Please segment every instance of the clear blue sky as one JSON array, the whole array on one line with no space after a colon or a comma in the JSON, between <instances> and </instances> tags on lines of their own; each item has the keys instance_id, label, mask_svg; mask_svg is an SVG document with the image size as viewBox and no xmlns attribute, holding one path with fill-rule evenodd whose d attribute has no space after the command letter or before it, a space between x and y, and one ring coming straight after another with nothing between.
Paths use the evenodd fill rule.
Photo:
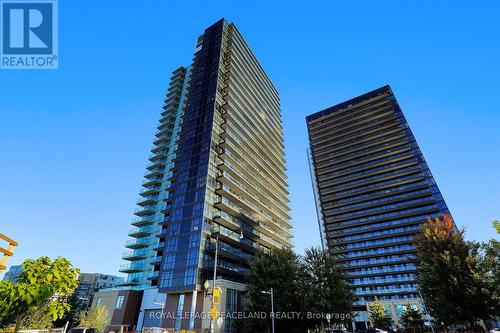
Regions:
<instances>
[{"instance_id":1,"label":"clear blue sky","mask_svg":"<svg viewBox=\"0 0 500 333\"><path fill-rule=\"evenodd\" d=\"M298 251L320 243L306 156L307 139L304 116L386 84L393 88L458 226L466 228L469 239L483 240L494 236L490 221L500 216L500 6L498 1L347 1L301 2L301 7L290 2L252 1L197 2L156 0L140 1L70 1L60 2L60 69L56 71L0 71L0 230L19 241L20 246L10 264L20 263L27 257L64 255L84 271L117 272L130 224L170 74L177 66L190 64L196 37L208 26L222 17L236 23L280 91L284 120L295 242Z\"/></svg>"}]
</instances>

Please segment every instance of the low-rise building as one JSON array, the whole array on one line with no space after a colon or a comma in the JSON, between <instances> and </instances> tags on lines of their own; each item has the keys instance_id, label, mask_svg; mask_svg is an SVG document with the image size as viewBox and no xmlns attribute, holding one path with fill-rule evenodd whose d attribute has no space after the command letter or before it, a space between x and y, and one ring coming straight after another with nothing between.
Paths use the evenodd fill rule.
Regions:
<instances>
[{"instance_id":1,"label":"low-rise building","mask_svg":"<svg viewBox=\"0 0 500 333\"><path fill-rule=\"evenodd\" d=\"M124 282L124 278L112 275L105 274L99 273L81 273L78 277L78 286L74 292L74 296L79 300L83 307L87 307L91 305L94 297L95 293L102 289L115 288L119 284Z\"/></svg>"},{"instance_id":2,"label":"low-rise building","mask_svg":"<svg viewBox=\"0 0 500 333\"><path fill-rule=\"evenodd\" d=\"M21 265L12 265L8 271L5 274L3 278L4 281L8 281L15 282L19 279L23 270Z\"/></svg>"},{"instance_id":3,"label":"low-rise building","mask_svg":"<svg viewBox=\"0 0 500 333\"><path fill-rule=\"evenodd\" d=\"M138 320L139 312L143 295L143 290L135 290L119 288L114 289L109 289L95 293L92 304L92 308L99 306L104 306L108 311L111 317L110 323L107 331L112 330L116 332L127 332L135 328Z\"/></svg>"}]
</instances>

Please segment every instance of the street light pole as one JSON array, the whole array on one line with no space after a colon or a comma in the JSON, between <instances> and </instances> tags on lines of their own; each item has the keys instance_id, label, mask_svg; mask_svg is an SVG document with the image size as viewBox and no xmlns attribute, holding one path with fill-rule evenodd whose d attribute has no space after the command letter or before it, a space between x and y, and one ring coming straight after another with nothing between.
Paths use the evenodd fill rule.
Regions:
<instances>
[{"instance_id":1,"label":"street light pole","mask_svg":"<svg viewBox=\"0 0 500 333\"><path fill-rule=\"evenodd\" d=\"M420 291L419 287L417 287L417 290L423 306L426 316L429 320L429 321L431 328L432 333L435 333L431 318L427 310L427 308L425 304L425 302ZM413 261L416 259L411 256L407 255L406 254L405 258Z\"/></svg>"},{"instance_id":2,"label":"street light pole","mask_svg":"<svg viewBox=\"0 0 500 333\"><path fill-rule=\"evenodd\" d=\"M274 293L273 288L270 289L271 297L271 301L272 319L272 333L275 333L275 327L274 304Z\"/></svg>"},{"instance_id":3,"label":"street light pole","mask_svg":"<svg viewBox=\"0 0 500 333\"><path fill-rule=\"evenodd\" d=\"M163 320L165 315L164 313L164 309L166 301L164 302L160 302L154 301L153 303L156 305L160 305L162 306L161 313L160 322L160 326L163 327Z\"/></svg>"},{"instance_id":4,"label":"street light pole","mask_svg":"<svg viewBox=\"0 0 500 333\"><path fill-rule=\"evenodd\" d=\"M213 308L214 304L214 297L213 297L215 289L215 285L217 273L218 256L219 242L219 233L215 238L215 248L214 269L213 277L212 294L212 298L211 305ZM210 322L210 333L214 333L215 329L214 321L211 317ZM240 234L239 238L242 239L244 238L243 233L243 229L241 226L240 230ZM234 232L235 231L231 231L228 235L223 235L224 237L229 238ZM209 236L213 238L212 234Z\"/></svg>"},{"instance_id":5,"label":"street light pole","mask_svg":"<svg viewBox=\"0 0 500 333\"><path fill-rule=\"evenodd\" d=\"M432 333L435 333L431 318L427 310L427 308L425 304L425 302L420 291L420 289L417 289L419 296L422 301L422 303L426 316L429 320L430 325L431 327Z\"/></svg>"},{"instance_id":6,"label":"street light pole","mask_svg":"<svg viewBox=\"0 0 500 333\"><path fill-rule=\"evenodd\" d=\"M219 235L217 235L216 239L215 250L214 269L213 276L212 295L212 308L214 304L213 301L213 297L215 289L215 285L217 270L218 253L219 239ZM211 317L210 326L210 332L213 333L214 333L214 321Z\"/></svg>"},{"instance_id":7,"label":"street light pole","mask_svg":"<svg viewBox=\"0 0 500 333\"><path fill-rule=\"evenodd\" d=\"M275 323L274 306L274 292L273 288L270 288L270 291L261 291L262 294L266 294L270 295L271 299L271 310L272 328L272 333L275 333Z\"/></svg>"}]
</instances>

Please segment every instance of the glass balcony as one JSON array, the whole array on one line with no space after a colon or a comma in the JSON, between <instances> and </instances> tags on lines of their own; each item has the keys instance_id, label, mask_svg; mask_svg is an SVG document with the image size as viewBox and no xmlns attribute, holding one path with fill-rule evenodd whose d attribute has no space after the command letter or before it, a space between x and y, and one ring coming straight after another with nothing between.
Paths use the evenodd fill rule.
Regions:
<instances>
[{"instance_id":1,"label":"glass balcony","mask_svg":"<svg viewBox=\"0 0 500 333\"><path fill-rule=\"evenodd\" d=\"M155 233L158 229L158 227L154 226L150 226L148 227L142 227L130 229L128 235L132 237L141 237L148 236Z\"/></svg>"},{"instance_id":2,"label":"glass balcony","mask_svg":"<svg viewBox=\"0 0 500 333\"><path fill-rule=\"evenodd\" d=\"M163 249L165 246L165 242L161 242L157 243L154 247L154 251L155 250Z\"/></svg>"},{"instance_id":3,"label":"glass balcony","mask_svg":"<svg viewBox=\"0 0 500 333\"><path fill-rule=\"evenodd\" d=\"M403 252L415 251L416 249L415 245L402 245L400 246L394 246L383 248L365 250L348 252L345 253L336 257L336 259L346 259L367 256L374 256L382 254L394 253Z\"/></svg>"},{"instance_id":4,"label":"glass balcony","mask_svg":"<svg viewBox=\"0 0 500 333\"><path fill-rule=\"evenodd\" d=\"M403 262L407 262L416 258L412 255L394 255L390 256L384 257L365 259L355 260L344 262L342 265L347 268L351 267L360 266L367 266L374 265L387 264Z\"/></svg>"},{"instance_id":5,"label":"glass balcony","mask_svg":"<svg viewBox=\"0 0 500 333\"><path fill-rule=\"evenodd\" d=\"M123 273L135 273L143 271L145 267L143 266L145 266L142 262L140 263L135 263L125 264L120 266L119 271Z\"/></svg>"},{"instance_id":6,"label":"glass balcony","mask_svg":"<svg viewBox=\"0 0 500 333\"><path fill-rule=\"evenodd\" d=\"M173 126L169 126L165 127L160 126L160 128L155 134L155 136L159 138L164 136L170 136L173 130Z\"/></svg>"},{"instance_id":7,"label":"glass balcony","mask_svg":"<svg viewBox=\"0 0 500 333\"><path fill-rule=\"evenodd\" d=\"M156 222L155 217L156 216L151 215L149 216L145 216L132 219L132 223L131 224L138 227L140 226L152 224Z\"/></svg>"},{"instance_id":8,"label":"glass balcony","mask_svg":"<svg viewBox=\"0 0 500 333\"><path fill-rule=\"evenodd\" d=\"M412 272L416 269L415 265L411 264L404 264L406 265L400 264L402 265L386 266L366 268L351 270L346 271L347 276L356 276L371 275L388 273L391 274L399 272Z\"/></svg>"},{"instance_id":9,"label":"glass balcony","mask_svg":"<svg viewBox=\"0 0 500 333\"><path fill-rule=\"evenodd\" d=\"M401 201L400 199L425 196L426 194L430 196L433 193L428 189L424 189L422 190L410 191L406 191L406 193L388 196L377 199L362 202L353 204L349 204L347 200L346 205L338 206L340 205L328 204L324 205L325 212L331 209L335 209L331 212L338 214L340 214L345 211L353 211L357 210L360 211L364 211L361 209L355 209L375 205L380 206L379 204L387 202L396 201ZM383 193L388 193L392 192L386 189ZM350 202L355 201L354 199Z\"/></svg>"},{"instance_id":10,"label":"glass balcony","mask_svg":"<svg viewBox=\"0 0 500 333\"><path fill-rule=\"evenodd\" d=\"M155 194L158 194L161 188L161 186L152 186L150 187L141 189L140 193L139 194L143 196L147 196Z\"/></svg>"},{"instance_id":11,"label":"glass balcony","mask_svg":"<svg viewBox=\"0 0 500 333\"><path fill-rule=\"evenodd\" d=\"M416 277L412 274L408 274L408 276L388 276L384 277L362 278L357 278L350 282L351 286L370 285L381 284L405 282L414 282Z\"/></svg>"},{"instance_id":12,"label":"glass balcony","mask_svg":"<svg viewBox=\"0 0 500 333\"><path fill-rule=\"evenodd\" d=\"M353 242L355 243L345 244L337 247L334 243L330 242L329 243L333 248L332 250L336 252L339 251L344 251L352 249L362 248L390 244L397 244L409 242L413 242L414 236L402 236L400 237L394 237L376 240L371 241Z\"/></svg>"},{"instance_id":13,"label":"glass balcony","mask_svg":"<svg viewBox=\"0 0 500 333\"><path fill-rule=\"evenodd\" d=\"M144 248L148 247L151 241L152 240L148 237L149 238L141 238L133 240L130 240L126 242L126 247L129 248L133 249Z\"/></svg>"},{"instance_id":14,"label":"glass balcony","mask_svg":"<svg viewBox=\"0 0 500 333\"><path fill-rule=\"evenodd\" d=\"M250 213L246 213L251 216L259 216L264 219L270 224L274 224L278 226L282 229L281 233L288 233L288 224L286 227L283 222L278 221L271 216L266 212L265 212L258 207L253 204L243 197L235 192L226 184L222 184L220 188L215 191L220 193L217 194L224 194L229 197L233 200L237 200L243 207L242 209L237 205L231 201L225 200L226 199L223 195L222 199L222 203L225 204L228 202L230 203L229 208L234 209L235 213L243 211L250 211Z\"/></svg>"},{"instance_id":15,"label":"glass balcony","mask_svg":"<svg viewBox=\"0 0 500 333\"><path fill-rule=\"evenodd\" d=\"M152 205L148 206L146 206L138 208L134 210L134 215L141 216L149 215L154 213L156 209L156 206Z\"/></svg>"},{"instance_id":16,"label":"glass balcony","mask_svg":"<svg viewBox=\"0 0 500 333\"><path fill-rule=\"evenodd\" d=\"M157 202L158 198L158 195L149 195L151 196L142 197L137 200L137 204L141 206L149 205Z\"/></svg>"},{"instance_id":17,"label":"glass balcony","mask_svg":"<svg viewBox=\"0 0 500 333\"><path fill-rule=\"evenodd\" d=\"M159 159L163 159L167 157L167 151L163 150L165 151L161 151L151 154L149 157L149 159L150 161L154 161Z\"/></svg>"},{"instance_id":18,"label":"glass balcony","mask_svg":"<svg viewBox=\"0 0 500 333\"><path fill-rule=\"evenodd\" d=\"M156 265L161 264L162 258L162 256L154 256L156 257L152 257L151 260L151 264Z\"/></svg>"},{"instance_id":19,"label":"glass balcony","mask_svg":"<svg viewBox=\"0 0 500 333\"><path fill-rule=\"evenodd\" d=\"M373 295L389 293L405 293L410 292L414 293L418 291L417 290L416 287L409 287L397 288L393 287L389 288L376 288L372 290L357 290L360 288L357 288L354 292L355 295Z\"/></svg>"},{"instance_id":20,"label":"glass balcony","mask_svg":"<svg viewBox=\"0 0 500 333\"><path fill-rule=\"evenodd\" d=\"M129 260L133 261L143 259L147 257L151 252L146 249L140 249L142 250L128 251L123 253L122 258L125 260Z\"/></svg>"},{"instance_id":21,"label":"glass balcony","mask_svg":"<svg viewBox=\"0 0 500 333\"><path fill-rule=\"evenodd\" d=\"M151 272L150 272L147 274L147 278L150 279L157 279L159 276L159 271L153 271Z\"/></svg>"},{"instance_id":22,"label":"glass balcony","mask_svg":"<svg viewBox=\"0 0 500 333\"><path fill-rule=\"evenodd\" d=\"M156 140L152 143L155 145L159 145L163 143L170 142L172 136L170 132L168 133L162 134L157 136L157 140Z\"/></svg>"},{"instance_id":23,"label":"glass balcony","mask_svg":"<svg viewBox=\"0 0 500 333\"><path fill-rule=\"evenodd\" d=\"M157 169L164 169L164 160L162 159L156 159L147 164L146 169L148 169L150 171ZM148 173L150 172L145 172Z\"/></svg>"},{"instance_id":24,"label":"glass balcony","mask_svg":"<svg viewBox=\"0 0 500 333\"><path fill-rule=\"evenodd\" d=\"M154 177L152 178L148 178L143 180L142 185L144 187L149 187L155 185L157 185L156 186L161 184L163 177Z\"/></svg>"},{"instance_id":25,"label":"glass balcony","mask_svg":"<svg viewBox=\"0 0 500 333\"><path fill-rule=\"evenodd\" d=\"M352 235L353 236L341 236L331 241L332 245L339 243L364 240L368 238L376 237L380 237L390 235L406 233L411 232L416 232L420 231L421 227L420 225L414 225L412 226L402 227L383 230L365 233ZM329 236L333 236L331 235L328 233Z\"/></svg>"}]
</instances>

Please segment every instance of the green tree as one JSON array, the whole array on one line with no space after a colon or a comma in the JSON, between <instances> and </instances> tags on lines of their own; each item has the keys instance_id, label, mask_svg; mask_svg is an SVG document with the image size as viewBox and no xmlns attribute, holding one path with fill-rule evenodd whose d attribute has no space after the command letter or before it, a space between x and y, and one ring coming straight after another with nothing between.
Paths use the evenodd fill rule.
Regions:
<instances>
[{"instance_id":1,"label":"green tree","mask_svg":"<svg viewBox=\"0 0 500 333\"><path fill-rule=\"evenodd\" d=\"M18 331L23 321L31 313L44 308L53 321L63 316L65 312L70 310L67 300L77 285L77 276L79 271L73 267L67 259L59 257L52 261L47 257L40 257L38 260L28 259L23 263L23 271L19 280L15 283L8 281L0 281L0 322L4 326L15 324L15 331Z\"/></svg>"},{"instance_id":2,"label":"green tree","mask_svg":"<svg viewBox=\"0 0 500 333\"><path fill-rule=\"evenodd\" d=\"M270 326L270 316L271 308L270 295L261 293L264 291L269 291L272 287L274 291L274 307L276 312L294 312L301 311L303 305L298 288L299 274L300 269L299 260L296 254L289 250L276 248L268 253L259 251L250 263L250 269L246 277L247 284L246 289L246 298L245 311L253 313L259 312L264 312L268 314L267 318L263 319L259 319L243 320L238 323L239 328L246 332L265 332ZM298 332L302 321L296 320L292 320L276 319L276 331L287 332Z\"/></svg>"},{"instance_id":3,"label":"green tree","mask_svg":"<svg viewBox=\"0 0 500 333\"><path fill-rule=\"evenodd\" d=\"M495 313L500 313L500 241L496 239L491 239L487 241L477 245L476 246L480 248L480 267L482 268L484 276L485 276L491 286L492 296L497 305ZM494 221L493 225L495 226L495 222L500 222Z\"/></svg>"},{"instance_id":4,"label":"green tree","mask_svg":"<svg viewBox=\"0 0 500 333\"><path fill-rule=\"evenodd\" d=\"M350 317L352 309L352 301L353 297L348 284L346 283L347 279L342 272L330 254L317 248L307 249L304 257L301 261L301 272L302 279L299 287L302 292L302 296L305 301L306 311L314 313L327 313L331 315L331 322L339 324L345 321L346 317ZM321 326L327 322L323 319L309 320L309 327ZM350 318L346 319L350 322Z\"/></svg>"},{"instance_id":5,"label":"green tree","mask_svg":"<svg viewBox=\"0 0 500 333\"><path fill-rule=\"evenodd\" d=\"M464 240L463 231L457 231L450 216L445 216L441 218L429 219L424 223L421 234L415 238L417 249L416 255L417 281L429 312L433 317L446 324L472 324L480 319L487 320L494 315L496 304L492 296L493 292L492 287L479 264L479 246Z\"/></svg>"},{"instance_id":6,"label":"green tree","mask_svg":"<svg viewBox=\"0 0 500 333\"><path fill-rule=\"evenodd\" d=\"M87 327L91 327L96 328L99 332L103 332L105 328L109 325L111 318L108 310L102 305L90 309L82 312L79 316L79 320L80 326Z\"/></svg>"},{"instance_id":7,"label":"green tree","mask_svg":"<svg viewBox=\"0 0 500 333\"><path fill-rule=\"evenodd\" d=\"M374 302L369 305L369 318L374 328L384 329L385 330L389 330L393 324L392 318L390 313L386 310L382 302L376 298Z\"/></svg>"},{"instance_id":8,"label":"green tree","mask_svg":"<svg viewBox=\"0 0 500 333\"><path fill-rule=\"evenodd\" d=\"M19 325L21 329L25 330L42 329L49 329L52 325L52 320L53 318L46 307L41 307L30 310L27 315L23 316Z\"/></svg>"},{"instance_id":9,"label":"green tree","mask_svg":"<svg viewBox=\"0 0 500 333\"><path fill-rule=\"evenodd\" d=\"M401 322L403 326L407 329L413 329L413 333L417 328L419 329L423 327L424 325L423 315L421 311L418 309L411 306L413 305L407 304L404 311L402 312L401 317Z\"/></svg>"},{"instance_id":10,"label":"green tree","mask_svg":"<svg viewBox=\"0 0 500 333\"><path fill-rule=\"evenodd\" d=\"M301 313L302 317L276 319L276 332L303 332L310 328L317 328L326 324L326 319L308 319L307 313L323 314L330 313L332 322L339 323L351 316L352 296L344 275L328 253L315 248L308 249L304 257L299 257L290 250L274 249L268 253L260 252L251 260L249 273L247 274L246 303L245 310L252 313L259 312L271 313L270 295L261 293L274 288L274 303L275 311L281 313ZM269 316L264 320L245 320L238 325L246 332L265 332L269 327L270 321Z\"/></svg>"},{"instance_id":11,"label":"green tree","mask_svg":"<svg viewBox=\"0 0 500 333\"><path fill-rule=\"evenodd\" d=\"M497 232L498 233L500 234L500 221L496 220L493 221L493 226Z\"/></svg>"},{"instance_id":12,"label":"green tree","mask_svg":"<svg viewBox=\"0 0 500 333\"><path fill-rule=\"evenodd\" d=\"M80 313L88 307L88 303L83 300L79 299L77 294L73 293L68 299L67 302L70 308L70 311L66 312L63 316L53 322L54 327L61 327L68 323L70 327L74 326L74 322L78 319Z\"/></svg>"}]
</instances>

